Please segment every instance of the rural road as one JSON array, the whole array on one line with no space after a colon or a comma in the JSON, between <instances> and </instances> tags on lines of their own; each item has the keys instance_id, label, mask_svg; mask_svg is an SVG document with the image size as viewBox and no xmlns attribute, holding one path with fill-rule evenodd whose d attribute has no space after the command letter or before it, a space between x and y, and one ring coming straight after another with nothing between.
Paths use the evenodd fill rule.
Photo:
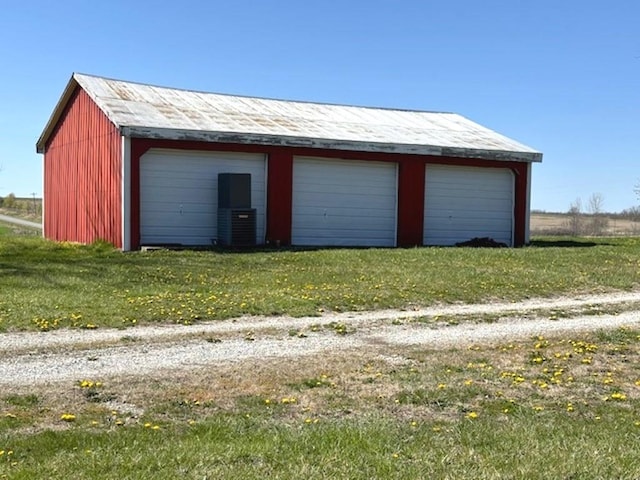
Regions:
<instances>
[{"instance_id":1,"label":"rural road","mask_svg":"<svg viewBox=\"0 0 640 480\"><path fill-rule=\"evenodd\" d=\"M9 216L0 214L0 221L4 222L11 223L26 227L33 228L42 229L42 225L39 223L29 221Z\"/></svg>"},{"instance_id":2,"label":"rural road","mask_svg":"<svg viewBox=\"0 0 640 480\"><path fill-rule=\"evenodd\" d=\"M471 305L446 305L416 310L338 313L302 318L278 317L249 317L232 320L201 323L190 326L173 325L132 327L128 329L62 330L47 332L24 332L0 334L1 387L32 385L47 385L86 378L97 379L126 375L138 376L167 371L178 372L182 370L248 361L330 354L337 351L364 351L384 357L394 347L412 346L432 349L475 344L507 342L532 336L613 328L628 326L640 327L640 291L552 299L531 299L516 303L502 303ZM339 336L330 325L332 321L346 324L351 333ZM568 318L551 319L550 310L574 311L575 315ZM462 320L456 324L439 320L441 316ZM483 315L495 315L491 322L483 321ZM615 308L622 310L619 314L604 313Z\"/></svg>"}]
</instances>

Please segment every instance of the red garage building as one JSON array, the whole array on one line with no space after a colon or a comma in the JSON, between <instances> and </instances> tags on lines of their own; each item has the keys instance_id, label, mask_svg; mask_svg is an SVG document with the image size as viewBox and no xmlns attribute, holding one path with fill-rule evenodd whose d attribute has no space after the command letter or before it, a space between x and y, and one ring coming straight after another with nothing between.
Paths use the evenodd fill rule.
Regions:
<instances>
[{"instance_id":1,"label":"red garage building","mask_svg":"<svg viewBox=\"0 0 640 480\"><path fill-rule=\"evenodd\" d=\"M516 247L528 243L531 164L542 160L539 152L455 114L332 105L224 95L172 89L78 74L73 75L37 143L37 151L44 154L44 235L49 239L82 242L104 239L125 250L156 244L211 245L222 238L219 204L219 174L246 174L256 244L366 246L450 245L476 237L489 237Z\"/></svg>"}]
</instances>

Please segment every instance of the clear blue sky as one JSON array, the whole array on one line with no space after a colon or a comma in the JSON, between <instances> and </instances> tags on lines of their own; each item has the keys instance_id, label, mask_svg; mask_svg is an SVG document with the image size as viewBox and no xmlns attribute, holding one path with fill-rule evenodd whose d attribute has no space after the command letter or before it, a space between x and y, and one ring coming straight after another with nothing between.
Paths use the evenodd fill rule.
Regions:
<instances>
[{"instance_id":1,"label":"clear blue sky","mask_svg":"<svg viewBox=\"0 0 640 480\"><path fill-rule=\"evenodd\" d=\"M606 211L617 211L640 204L632 189L640 180L640 3L636 0L534 0L450 0L446 2L423 0L336 0L134 1L22 1L3 7L0 17L0 195L42 195L42 158L34 152L36 141L73 71L158 85L215 92L336 103L456 112L545 153L543 163L533 167L532 208L565 212L572 201L581 196L584 206L592 193L601 193Z\"/></svg>"}]
</instances>

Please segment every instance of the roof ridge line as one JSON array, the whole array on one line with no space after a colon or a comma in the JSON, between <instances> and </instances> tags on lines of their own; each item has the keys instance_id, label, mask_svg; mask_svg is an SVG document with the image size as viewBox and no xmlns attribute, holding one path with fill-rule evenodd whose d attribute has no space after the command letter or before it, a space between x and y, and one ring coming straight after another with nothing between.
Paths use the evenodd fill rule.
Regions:
<instances>
[{"instance_id":1,"label":"roof ridge line","mask_svg":"<svg viewBox=\"0 0 640 480\"><path fill-rule=\"evenodd\" d=\"M294 103L335 107L357 108L388 111L415 113L419 113L463 116L450 111L424 110L407 108L401 108L354 104L325 102L314 100L297 100L241 94L228 93L184 88L179 88L142 82L125 80L98 75L78 72L74 72L72 77L91 77L91 78L145 87L164 89L174 91L211 95L269 101L287 103Z\"/></svg>"}]
</instances>

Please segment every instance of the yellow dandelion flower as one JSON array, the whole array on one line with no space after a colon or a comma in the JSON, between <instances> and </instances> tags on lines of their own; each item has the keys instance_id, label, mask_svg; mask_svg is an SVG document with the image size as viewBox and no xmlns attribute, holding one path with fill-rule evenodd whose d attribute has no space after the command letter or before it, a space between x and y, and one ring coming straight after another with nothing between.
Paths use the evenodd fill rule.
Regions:
<instances>
[{"instance_id":1,"label":"yellow dandelion flower","mask_svg":"<svg viewBox=\"0 0 640 480\"><path fill-rule=\"evenodd\" d=\"M467 413L466 417L470 419L474 419L478 418L478 413L474 411Z\"/></svg>"}]
</instances>

